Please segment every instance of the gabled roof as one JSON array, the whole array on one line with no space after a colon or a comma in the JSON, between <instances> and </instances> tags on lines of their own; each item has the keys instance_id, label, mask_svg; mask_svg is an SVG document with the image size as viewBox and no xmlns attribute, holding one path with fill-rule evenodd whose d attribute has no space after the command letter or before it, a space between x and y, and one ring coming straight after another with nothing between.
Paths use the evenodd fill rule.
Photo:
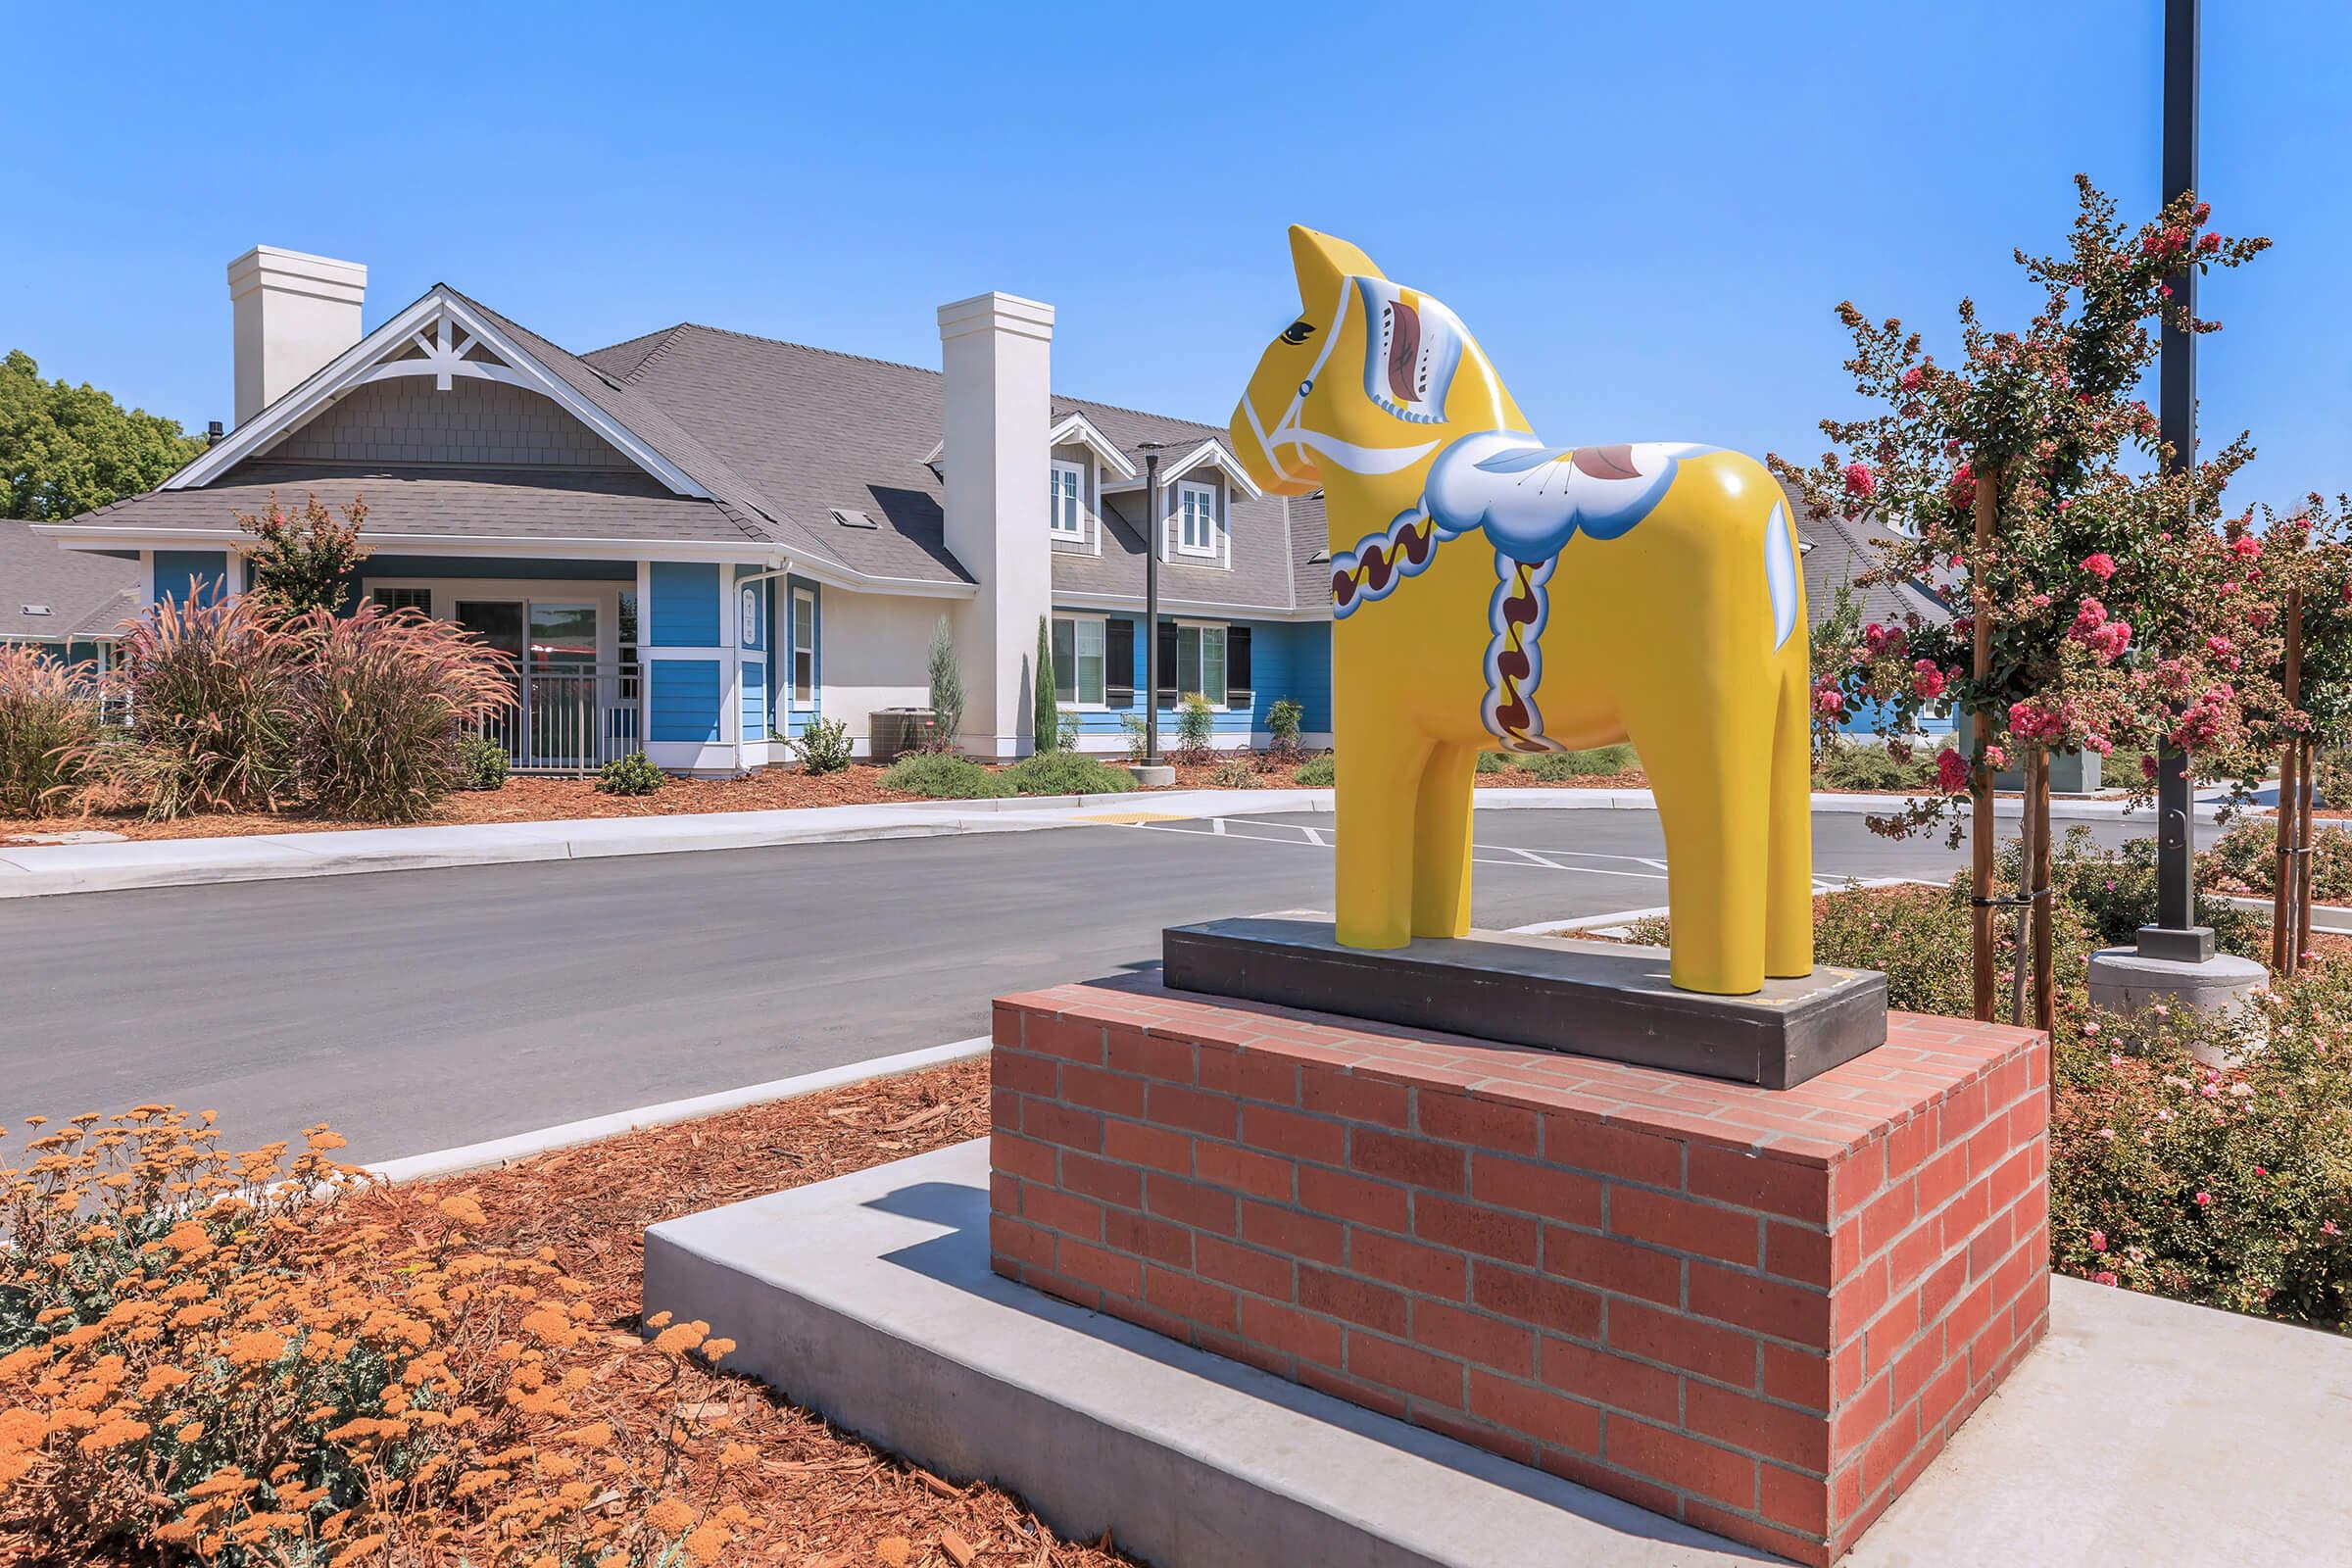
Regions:
<instances>
[{"instance_id":1,"label":"gabled roof","mask_svg":"<svg viewBox=\"0 0 2352 1568\"><path fill-rule=\"evenodd\" d=\"M0 519L0 638L53 640L109 636L122 619L137 615L144 602L144 577L138 561L66 550L21 521Z\"/></svg>"},{"instance_id":2,"label":"gabled roof","mask_svg":"<svg viewBox=\"0 0 2352 1568\"><path fill-rule=\"evenodd\" d=\"M1884 551L1867 518L1835 514L1817 519L1808 515L1800 493L1783 483L1798 534L1809 619L1817 625L1832 612L1837 591L1879 564ZM1912 613L1929 623L1943 623L1952 617L1944 603L1921 584L1908 580L1893 584L1855 585L1853 590L1864 620L1895 625Z\"/></svg>"}]
</instances>

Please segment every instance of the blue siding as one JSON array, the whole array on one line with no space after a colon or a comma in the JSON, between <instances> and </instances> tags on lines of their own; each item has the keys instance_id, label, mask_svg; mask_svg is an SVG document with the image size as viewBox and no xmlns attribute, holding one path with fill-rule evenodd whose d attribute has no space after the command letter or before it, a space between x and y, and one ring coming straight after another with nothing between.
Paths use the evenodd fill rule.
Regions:
<instances>
[{"instance_id":1,"label":"blue siding","mask_svg":"<svg viewBox=\"0 0 2352 1568\"><path fill-rule=\"evenodd\" d=\"M768 709L766 691L766 673L763 665L747 662L742 666L741 719L743 738L748 741L763 740L768 733Z\"/></svg>"},{"instance_id":2,"label":"blue siding","mask_svg":"<svg viewBox=\"0 0 2352 1568\"><path fill-rule=\"evenodd\" d=\"M719 567L714 564L654 563L651 567L652 606L645 612L649 645L664 647L712 647L720 645Z\"/></svg>"},{"instance_id":3,"label":"blue siding","mask_svg":"<svg viewBox=\"0 0 2352 1568\"><path fill-rule=\"evenodd\" d=\"M648 739L659 742L715 742L719 739L721 692L719 662L696 660L657 660L647 662L651 714Z\"/></svg>"},{"instance_id":4,"label":"blue siding","mask_svg":"<svg viewBox=\"0 0 2352 1568\"><path fill-rule=\"evenodd\" d=\"M635 582L637 574L636 563L628 561L596 561L501 559L377 554L369 557L361 569L362 580L388 578L524 579Z\"/></svg>"},{"instance_id":5,"label":"blue siding","mask_svg":"<svg viewBox=\"0 0 2352 1568\"><path fill-rule=\"evenodd\" d=\"M1249 710L1230 710L1214 714L1213 733L1223 737L1242 737L1266 731L1271 705L1286 697L1302 705L1301 731L1326 734L1331 729L1330 627L1327 622L1256 622L1238 620L1230 623L1250 629L1252 701ZM1142 714L1141 691L1145 661L1143 617L1112 614L1105 619L1134 623L1139 701L1125 710L1080 711L1076 715L1081 736L1124 736L1123 714ZM1158 710L1163 742L1172 734L1177 715L1175 708L1163 707Z\"/></svg>"},{"instance_id":6,"label":"blue siding","mask_svg":"<svg viewBox=\"0 0 2352 1568\"><path fill-rule=\"evenodd\" d=\"M225 552L161 550L154 552L150 599L160 601L167 596L184 604L194 599L215 599L221 593L226 571Z\"/></svg>"}]
</instances>

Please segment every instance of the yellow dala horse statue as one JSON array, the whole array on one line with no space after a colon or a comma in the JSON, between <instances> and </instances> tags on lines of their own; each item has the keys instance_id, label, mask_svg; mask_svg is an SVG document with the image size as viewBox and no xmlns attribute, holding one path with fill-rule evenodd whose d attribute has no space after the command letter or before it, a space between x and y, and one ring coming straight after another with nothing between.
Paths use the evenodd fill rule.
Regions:
<instances>
[{"instance_id":1,"label":"yellow dala horse statue","mask_svg":"<svg viewBox=\"0 0 2352 1568\"><path fill-rule=\"evenodd\" d=\"M1480 753L1577 750L1631 740L1651 782L1667 843L1674 986L1731 996L1812 971L1808 633L1794 530L1781 487L1755 460L1718 448L1661 443L1548 448L1536 438L1481 348L1446 306L1393 282L1355 246L1298 226L1290 235L1302 312L1268 347L1229 426L1234 449L1259 486L1292 497L1324 492L1330 539L1338 819L1337 937L1346 946L1379 950L1469 929L1473 780Z\"/></svg>"}]
</instances>

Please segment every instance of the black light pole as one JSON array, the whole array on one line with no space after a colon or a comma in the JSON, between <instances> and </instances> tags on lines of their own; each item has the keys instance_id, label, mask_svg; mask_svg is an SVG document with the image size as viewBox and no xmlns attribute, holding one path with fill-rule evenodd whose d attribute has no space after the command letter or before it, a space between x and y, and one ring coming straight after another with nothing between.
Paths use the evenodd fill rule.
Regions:
<instances>
[{"instance_id":1,"label":"black light pole","mask_svg":"<svg viewBox=\"0 0 2352 1568\"><path fill-rule=\"evenodd\" d=\"M1157 475L1161 443L1150 442L1140 444L1146 455L1145 574L1146 578L1145 669L1146 746L1143 765L1159 766L1161 761L1158 746L1157 694L1158 563L1161 523L1157 509Z\"/></svg>"},{"instance_id":2,"label":"black light pole","mask_svg":"<svg viewBox=\"0 0 2352 1568\"><path fill-rule=\"evenodd\" d=\"M2158 754L2158 904L2156 924L2140 929L2135 947L2142 957L2200 963L2214 956L2214 932L2193 924L2192 794L2186 756L2167 743L2160 743ZM2166 0L2164 48L2162 193L2167 204L2197 187L2199 0ZM2196 464L2194 335L2168 316L2160 328L2160 430L2170 450L2168 472L2187 472ZM2196 270L2186 266L2170 277L2171 304L2183 321L2194 314Z\"/></svg>"}]
</instances>

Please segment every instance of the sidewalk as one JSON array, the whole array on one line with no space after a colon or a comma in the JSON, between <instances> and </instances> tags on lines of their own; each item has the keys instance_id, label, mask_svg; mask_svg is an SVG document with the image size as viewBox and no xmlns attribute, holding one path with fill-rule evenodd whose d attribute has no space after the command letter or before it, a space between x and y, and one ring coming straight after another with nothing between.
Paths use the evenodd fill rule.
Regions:
<instances>
[{"instance_id":1,"label":"sidewalk","mask_svg":"<svg viewBox=\"0 0 2352 1568\"><path fill-rule=\"evenodd\" d=\"M0 899L234 881L286 879L381 871L1052 828L1073 825L1294 812L1331 812L1331 789L1281 788L901 803L695 815L623 817L44 846L0 850ZM1476 789L1476 805L1483 809L1655 809L1650 790L1519 788ZM1815 810L1881 813L1899 808L1899 796L1815 793ZM2053 801L2053 820L2114 819L2127 814L2122 801ZM1995 803L1996 816L2015 818L2021 803L2007 798ZM2199 805L2198 820L2212 822L2215 807ZM2133 814L2153 831L2152 809Z\"/></svg>"}]
</instances>

